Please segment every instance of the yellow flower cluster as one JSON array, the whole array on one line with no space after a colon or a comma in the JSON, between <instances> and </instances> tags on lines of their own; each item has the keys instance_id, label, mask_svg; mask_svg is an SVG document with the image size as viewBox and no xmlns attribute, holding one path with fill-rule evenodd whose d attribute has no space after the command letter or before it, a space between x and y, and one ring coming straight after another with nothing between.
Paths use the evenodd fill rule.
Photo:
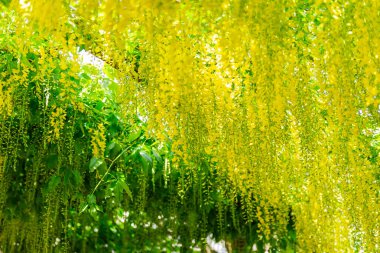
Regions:
<instances>
[{"instance_id":1,"label":"yellow flower cluster","mask_svg":"<svg viewBox=\"0 0 380 253\"><path fill-rule=\"evenodd\" d=\"M64 128L66 117L66 111L62 108L54 106L53 109L53 110L50 116L50 126L52 129L49 133L51 134L50 139L51 141L58 140L60 136L60 131Z\"/></svg>"},{"instance_id":2,"label":"yellow flower cluster","mask_svg":"<svg viewBox=\"0 0 380 253\"><path fill-rule=\"evenodd\" d=\"M368 160L372 155L367 139L363 133L369 126L379 127L378 107L380 82L379 76L380 28L379 16L380 0L360 0L275 1L259 0L252 1L230 0L183 1L81 0L73 2L71 8L65 8L66 1L31 0L28 7L21 7L19 1L12 1L13 7L21 17L18 26L19 32L32 33L31 28L40 27L41 36L48 30L56 42L64 46L58 50L71 53L75 59L78 45L84 43L88 50L111 62L121 73L119 98L126 108L147 114L149 133L163 140L170 136L176 156L171 170L180 169L195 175L201 164L210 163L217 172L218 180L230 183L216 185L221 192L232 192L229 196L233 202L240 194L247 219L257 219L260 224L260 232L267 238L285 229L290 209L296 221L298 252L357 252L362 249L367 252L378 252L380 245L379 164ZM94 156L102 157L105 145L104 126L100 125L91 131ZM125 62L126 49L132 43L138 43L140 56L130 63ZM59 135L60 123L64 116L56 110L57 120L51 121ZM67 39L70 21L76 28L72 41ZM70 87L65 87L65 92L70 92ZM71 80L68 74L63 80Z\"/></svg>"},{"instance_id":3,"label":"yellow flower cluster","mask_svg":"<svg viewBox=\"0 0 380 253\"><path fill-rule=\"evenodd\" d=\"M104 152L106 147L105 128L103 124L101 123L99 123L96 129L90 129L91 137L91 143L93 155L95 157L100 158L104 156Z\"/></svg>"},{"instance_id":4,"label":"yellow flower cluster","mask_svg":"<svg viewBox=\"0 0 380 253\"><path fill-rule=\"evenodd\" d=\"M5 89L6 85L6 83L5 82L0 80L0 115L8 116L12 116L11 115L13 111L12 100L12 90L11 88Z\"/></svg>"}]
</instances>

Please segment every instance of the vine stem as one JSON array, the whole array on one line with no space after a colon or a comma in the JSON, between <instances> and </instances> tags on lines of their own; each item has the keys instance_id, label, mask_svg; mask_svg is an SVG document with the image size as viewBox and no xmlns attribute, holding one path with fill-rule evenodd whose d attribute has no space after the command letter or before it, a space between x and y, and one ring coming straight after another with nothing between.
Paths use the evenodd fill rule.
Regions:
<instances>
[{"instance_id":1,"label":"vine stem","mask_svg":"<svg viewBox=\"0 0 380 253\"><path fill-rule=\"evenodd\" d=\"M100 185L104 180L104 179L109 172L112 167L117 160L133 145L130 145L119 154L111 163L107 170L102 177L93 190L91 194L94 194ZM86 204L84 208L81 210L79 214L83 213L86 210L88 206L88 204Z\"/></svg>"}]
</instances>

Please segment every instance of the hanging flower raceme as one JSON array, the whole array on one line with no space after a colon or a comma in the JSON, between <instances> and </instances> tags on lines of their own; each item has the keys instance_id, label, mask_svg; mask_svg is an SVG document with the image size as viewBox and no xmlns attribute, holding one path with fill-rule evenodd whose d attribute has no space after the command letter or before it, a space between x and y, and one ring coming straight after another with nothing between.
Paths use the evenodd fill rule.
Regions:
<instances>
[{"instance_id":1,"label":"hanging flower raceme","mask_svg":"<svg viewBox=\"0 0 380 253\"><path fill-rule=\"evenodd\" d=\"M378 106L379 102L379 29L379 0L315 1L252 1L230 0L196 1L153 1L79 0L75 2L34 0L22 7L18 2L11 5L16 14L17 33L51 37L60 54L76 60L78 49L85 49L111 65L119 72L118 101L128 113L144 118L151 136L171 143L173 154L169 173L166 159L164 173L166 186L171 175L178 175L178 201L185 202L192 189L198 189L200 210L211 203L217 206L218 226L222 232L225 227L227 214L234 213L235 207L240 207L245 220L256 225L264 242L285 234L290 225L297 231L297 246L300 252L333 252L380 251L380 218L378 154L371 148L367 130L379 128ZM52 92L69 105L80 87L74 75L65 72L69 68L63 60L54 68L41 66L41 72L54 76L58 66L61 72L51 83L60 83L61 90ZM2 116L11 114L14 106L13 87L20 75L15 73L17 77L0 83L0 108ZM95 157L103 157L105 150L105 127L101 123L90 130L92 152ZM52 108L50 116L51 135L54 140L59 138L65 121L66 109ZM204 179L211 174L215 177L215 193L211 198L209 182ZM40 64L53 62L40 50Z\"/></svg>"},{"instance_id":2,"label":"hanging flower raceme","mask_svg":"<svg viewBox=\"0 0 380 253\"><path fill-rule=\"evenodd\" d=\"M93 156L97 158L101 158L104 156L104 152L106 147L105 130L105 128L103 124L101 123L99 123L96 128L93 128L89 130L89 131L91 135L91 144L92 148Z\"/></svg>"},{"instance_id":3,"label":"hanging flower raceme","mask_svg":"<svg viewBox=\"0 0 380 253\"><path fill-rule=\"evenodd\" d=\"M53 106L53 110L50 117L50 126L52 130L49 132L51 135L51 140L58 140L60 136L60 132L63 128L65 123L66 117L66 113L64 109L62 108Z\"/></svg>"}]
</instances>

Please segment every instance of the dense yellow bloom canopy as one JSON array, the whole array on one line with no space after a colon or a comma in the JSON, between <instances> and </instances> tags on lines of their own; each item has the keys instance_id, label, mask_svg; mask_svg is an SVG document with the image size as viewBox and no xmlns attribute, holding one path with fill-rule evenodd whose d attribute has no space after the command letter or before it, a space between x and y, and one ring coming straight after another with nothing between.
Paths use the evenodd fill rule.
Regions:
<instances>
[{"instance_id":1,"label":"dense yellow bloom canopy","mask_svg":"<svg viewBox=\"0 0 380 253\"><path fill-rule=\"evenodd\" d=\"M28 46L28 36L38 36L56 48L44 61L54 61L53 53L76 60L79 48L84 48L118 70L118 101L127 112L136 112L146 117L150 135L163 140L172 140L175 155L170 169L180 171L184 178L178 186L179 197L185 193L204 163L216 170L217 180L213 186L233 202L240 196L247 221L258 220L262 238L270 238L286 229L289 211L294 217L299 252L376 252L380 251L380 171L377 156L379 151L370 139L375 137L379 127L380 51L380 0L312 0L308 1L228 0L83 0L71 1L31 0L27 1L12 1L7 8L14 11L15 15L0 14L2 19L13 19L14 31L21 39L13 48L21 53ZM3 119L12 113L12 89L10 84L23 85L22 75L17 73L8 83L0 83L0 112ZM59 139L61 123L66 113L58 108L51 114L51 139ZM103 129L99 128L93 142L96 155L104 148L95 138L101 138ZM67 82L67 92L60 96L70 102L70 91L77 85ZM41 49L36 49L42 57L47 53ZM51 71L47 68L38 70L42 72ZM139 55L133 54L137 47Z\"/></svg>"}]
</instances>

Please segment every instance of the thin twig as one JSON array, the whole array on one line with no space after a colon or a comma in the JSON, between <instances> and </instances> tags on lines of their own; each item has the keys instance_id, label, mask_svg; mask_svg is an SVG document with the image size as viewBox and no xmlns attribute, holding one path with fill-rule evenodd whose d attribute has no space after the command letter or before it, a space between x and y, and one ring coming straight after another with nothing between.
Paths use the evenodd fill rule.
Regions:
<instances>
[{"instance_id":1,"label":"thin twig","mask_svg":"<svg viewBox=\"0 0 380 253\"><path fill-rule=\"evenodd\" d=\"M115 162L133 145L130 145L120 153L111 163L107 170L102 177L93 190L91 194L94 194L100 185L103 181L106 176L109 172ZM82 210L81 212L80 210L80 214L82 213L87 209L88 205L87 203L86 205Z\"/></svg>"}]
</instances>

